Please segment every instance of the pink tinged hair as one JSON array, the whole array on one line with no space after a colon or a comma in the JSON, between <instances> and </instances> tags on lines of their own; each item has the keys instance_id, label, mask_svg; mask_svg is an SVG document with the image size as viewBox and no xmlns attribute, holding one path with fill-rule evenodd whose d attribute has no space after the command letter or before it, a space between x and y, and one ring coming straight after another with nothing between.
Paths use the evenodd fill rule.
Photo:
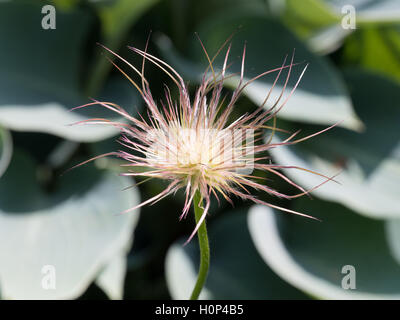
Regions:
<instances>
[{"instance_id":1,"label":"pink tinged hair","mask_svg":"<svg viewBox=\"0 0 400 320\"><path fill-rule=\"evenodd\" d=\"M294 51L289 65L286 65L287 56L280 67L265 72L243 83L246 46L243 51L239 83L225 109L218 115L225 99L221 97L227 66L231 46L229 44L224 60L222 70L216 75L212 65L215 58L227 43L229 38L211 60L202 42L200 41L203 50L209 62L209 66L203 74L203 79L196 93L192 104L185 84L181 76L169 65L160 59L147 53L147 43L144 51L133 47L128 47L143 58L142 67L140 71L122 57L102 45L104 49L129 66L141 79L141 89L115 62L111 62L137 89L148 107L149 123L147 123L139 113L140 119L130 116L124 109L117 105L109 102L102 102L92 99L93 102L71 109L75 110L95 105L100 105L118 114L132 122L133 126L125 123L99 118L80 121L75 124L105 124L117 127L121 131L120 144L143 155L143 156L134 155L124 151L112 152L92 158L73 167L74 168L105 156L116 156L128 161L127 167L150 167L154 170L143 172L130 172L121 174L127 176L142 176L152 178L162 178L172 181L162 192L132 208L128 209L121 213L129 212L148 204L154 204L185 186L185 201L180 220L186 217L194 198L195 193L198 189L202 195L203 213L192 233L185 244L192 239L207 216L210 206L210 197L212 192L219 202L217 191L229 202L233 205L229 194L283 211L318 220L308 215L268 203L253 196L245 186L264 191L279 197L290 199L305 195L329 181L335 181L330 177L299 167L256 163L267 157L259 157L254 159L254 168L271 172L302 192L295 195L286 195L249 179L258 177L239 174L234 172L238 165L227 166L223 164L214 168L226 180L218 181L206 174L205 167L201 166L201 173L197 179L192 180L191 175L184 179L176 177L176 173L185 173L185 169L179 169L160 163L153 163L145 156L152 153L150 140L146 134L151 130L157 129L166 132L175 123L194 128L213 128L217 130L225 130L225 136L230 129L247 127L253 130L262 129L264 123L275 117L278 112L282 109L294 92L306 70L306 65L289 94L279 105L287 86L294 64ZM262 105L250 114L244 114L226 127L229 116L238 98L245 88L256 80L273 72L278 73ZM173 102L169 88L165 88L165 104L161 102L163 114L161 113L152 97L148 82L144 76L144 65L146 60L150 61L168 75L177 86L179 93L179 104ZM324 177L325 181L311 189L306 190L275 169L291 168L303 170ZM339 122L327 128L302 138L293 141L300 131L294 133L281 143L266 143L254 146L253 155L263 152L275 147L294 144L304 141L322 133L336 126ZM266 109L264 107L284 69L288 70L287 75L279 96L270 108ZM171 147L167 141L157 141L161 146L171 151ZM208 105L206 97L210 89L212 92ZM209 67L212 72L212 77L206 77ZM242 190L237 190L234 185L238 186Z\"/></svg>"}]
</instances>

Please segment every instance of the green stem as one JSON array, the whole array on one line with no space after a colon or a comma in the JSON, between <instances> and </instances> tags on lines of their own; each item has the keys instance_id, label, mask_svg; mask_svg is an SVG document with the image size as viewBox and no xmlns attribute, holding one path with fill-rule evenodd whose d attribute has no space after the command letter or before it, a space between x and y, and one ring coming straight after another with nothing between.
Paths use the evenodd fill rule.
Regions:
<instances>
[{"instance_id":1,"label":"green stem","mask_svg":"<svg viewBox=\"0 0 400 320\"><path fill-rule=\"evenodd\" d=\"M191 295L190 300L197 300L204 285L208 274L210 255L209 245L207 232L205 220L204 220L197 232L199 242L200 254L200 264L198 276L196 284L193 290ZM196 191L194 198L194 202L195 218L197 224L204 211L202 204L202 198L200 192Z\"/></svg>"}]
</instances>

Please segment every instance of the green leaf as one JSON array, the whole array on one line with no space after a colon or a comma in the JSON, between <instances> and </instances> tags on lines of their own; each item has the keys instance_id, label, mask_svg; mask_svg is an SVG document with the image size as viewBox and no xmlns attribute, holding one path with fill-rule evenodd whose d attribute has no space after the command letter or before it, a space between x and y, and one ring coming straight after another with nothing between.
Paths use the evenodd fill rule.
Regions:
<instances>
[{"instance_id":1,"label":"green leaf","mask_svg":"<svg viewBox=\"0 0 400 320\"><path fill-rule=\"evenodd\" d=\"M338 48L349 31L343 28L339 23L341 18L334 12L332 12L332 8L323 1L317 0L306 0L301 2L293 0L283 0L286 4L282 19L287 26L297 35L304 40L312 51L322 54L326 54L331 52Z\"/></svg>"},{"instance_id":2,"label":"green leaf","mask_svg":"<svg viewBox=\"0 0 400 320\"><path fill-rule=\"evenodd\" d=\"M290 216L263 206L255 206L250 210L248 224L251 236L258 251L268 266L285 280L294 286L316 297L324 299L400 299L400 267L393 258L387 244L384 229L384 222L365 218L339 205L318 200L301 199L296 201L294 209L321 218L322 222L311 221L302 217ZM355 275L354 281L355 289L343 289L342 282L349 284L346 276ZM355 273L343 270L343 266L351 266L355 268Z\"/></svg>"},{"instance_id":3,"label":"green leaf","mask_svg":"<svg viewBox=\"0 0 400 320\"><path fill-rule=\"evenodd\" d=\"M325 27L338 22L339 17L333 12L331 7L324 2L326 1L316 0L304 0L300 2L295 0L286 0L286 4L285 9L287 15L288 15L287 19L290 24L289 18L290 16L290 20L297 20L302 21L305 26L312 26Z\"/></svg>"},{"instance_id":4,"label":"green leaf","mask_svg":"<svg viewBox=\"0 0 400 320\"><path fill-rule=\"evenodd\" d=\"M106 171L98 170L91 166L86 166L75 169L61 177L55 186L47 186L47 192L35 179L35 165L28 155L15 151L9 168L0 181L0 251L2 255L0 262L0 283L3 299L68 299L79 297L97 277L105 290L112 298L118 298L121 294L118 287L125 270L120 268L116 272L107 270L117 260L130 249L132 242L132 233L138 219L139 211L121 215L115 215L139 203L139 196L136 187L122 192L123 188L130 185L130 180ZM55 290L43 285L50 275L49 266L55 271ZM112 286L110 278L116 282Z\"/></svg>"},{"instance_id":5,"label":"green leaf","mask_svg":"<svg viewBox=\"0 0 400 320\"><path fill-rule=\"evenodd\" d=\"M358 31L348 38L345 44L344 51L344 56L347 62L361 66L370 70L379 72L392 78L399 82L400 82L400 64L399 60L400 50L400 25L392 26L376 26L366 27ZM379 60L375 58L379 56Z\"/></svg>"},{"instance_id":6,"label":"green leaf","mask_svg":"<svg viewBox=\"0 0 400 320\"><path fill-rule=\"evenodd\" d=\"M101 21L101 30L102 44L109 48L110 50L117 51L121 45L124 39L127 35L130 29L139 18L159 0L116 0L114 1L96 1L94 4ZM92 94L96 93L98 91L111 68L112 64L106 59L102 55L98 55L96 63L94 64L93 73L89 80L87 91Z\"/></svg>"},{"instance_id":7,"label":"green leaf","mask_svg":"<svg viewBox=\"0 0 400 320\"><path fill-rule=\"evenodd\" d=\"M295 146L274 148L270 152L277 164L299 166L331 176L340 173L337 179L341 184L329 182L312 192L316 195L327 200L339 202L364 215L379 218L395 218L400 216L400 200L399 196L400 184L400 132L398 128L400 117L400 109L397 104L400 99L400 87L386 78L360 70L349 70L345 74L357 112L366 126L366 130L362 134L335 128L327 132L312 138L306 142L302 142ZM310 189L323 181L320 177L306 172L294 169L285 169L285 174L304 187ZM307 128L301 132L304 136L319 130Z\"/></svg>"},{"instance_id":8,"label":"green leaf","mask_svg":"<svg viewBox=\"0 0 400 320\"><path fill-rule=\"evenodd\" d=\"M290 24L289 17L293 20L297 20L306 27L325 27L340 22L345 15L349 13L345 6L349 6L353 7L356 15L357 26L369 24L395 23L400 21L400 7L397 0L383 0L379 1L363 0L358 0L351 3L347 0L305 0L301 1L291 0L286 0L286 18Z\"/></svg>"},{"instance_id":9,"label":"green leaf","mask_svg":"<svg viewBox=\"0 0 400 320\"><path fill-rule=\"evenodd\" d=\"M364 0L358 0L351 3L347 0L319 0L319 2L324 2L338 18L342 18L346 13L342 13L342 7L350 5L354 7L358 24L365 25L365 24L382 23L392 23L400 21L400 8L399 4L397 0L382 0L378 1Z\"/></svg>"},{"instance_id":10,"label":"green leaf","mask_svg":"<svg viewBox=\"0 0 400 320\"><path fill-rule=\"evenodd\" d=\"M200 296L200 299L303 299L307 297L281 280L267 267L263 263L251 242L250 236L246 227L246 211L232 211L227 216L222 217L209 227L210 252L211 254L210 269L205 288ZM186 246L182 246L183 241L179 241L169 249L166 260L166 276L169 289L173 299L188 299L196 281L196 271L198 267L198 250L197 239L195 239Z\"/></svg>"},{"instance_id":11,"label":"green leaf","mask_svg":"<svg viewBox=\"0 0 400 320\"><path fill-rule=\"evenodd\" d=\"M72 140L89 142L97 141L116 134L117 129L106 126L68 126L69 124L91 118L109 117L116 119L116 115L104 112L102 107L91 107L87 109L70 112L69 109L90 102L89 98L82 95L80 74L82 70L83 54L87 40L87 36L93 21L92 17L85 11L57 12L56 30L44 30L41 26L41 6L37 3L24 4L11 2L0 4L0 40L3 45L0 55L0 66L3 76L0 80L0 124L13 130L22 131L32 131L49 133ZM112 79L106 85L102 93L94 97L98 99L107 98L114 102L121 103L123 107L130 108L137 100L137 95L134 89L125 82L124 87ZM14 21L24 21L18 24Z\"/></svg>"},{"instance_id":12,"label":"green leaf","mask_svg":"<svg viewBox=\"0 0 400 320\"><path fill-rule=\"evenodd\" d=\"M81 0L54 0L52 1L56 7L56 9L67 10L71 10L76 8ZM45 3L43 5L48 4L43 0L39 0Z\"/></svg>"},{"instance_id":13,"label":"green leaf","mask_svg":"<svg viewBox=\"0 0 400 320\"><path fill-rule=\"evenodd\" d=\"M386 234L388 242L392 255L396 261L400 264L400 219L390 219L386 221L385 226Z\"/></svg>"},{"instance_id":14,"label":"green leaf","mask_svg":"<svg viewBox=\"0 0 400 320\"><path fill-rule=\"evenodd\" d=\"M159 0L118 0L111 3L103 2L98 2L96 7L99 12L102 23L102 28L103 36L107 42L116 42L120 41L124 34L135 21L147 10Z\"/></svg>"},{"instance_id":15,"label":"green leaf","mask_svg":"<svg viewBox=\"0 0 400 320\"><path fill-rule=\"evenodd\" d=\"M302 1L290 0L286 0L286 5L283 17L285 24L299 36L303 39L307 41L308 46L315 52L326 54L335 50L341 46L345 38L350 34L356 37L366 29L378 26L388 26L394 23L400 22L400 7L396 0L388 0L378 1L362 0L351 3L347 0L306 0ZM357 30L351 29L345 29L342 25L342 20L349 18L349 6L354 8L356 27ZM379 50L379 46L373 48ZM375 58L377 55L371 53Z\"/></svg>"},{"instance_id":16,"label":"green leaf","mask_svg":"<svg viewBox=\"0 0 400 320\"><path fill-rule=\"evenodd\" d=\"M11 159L13 146L10 132L4 128L0 126L0 177L3 175L7 168Z\"/></svg>"},{"instance_id":17,"label":"green leaf","mask_svg":"<svg viewBox=\"0 0 400 320\"><path fill-rule=\"evenodd\" d=\"M62 12L56 12L56 29L50 29L46 30L42 28L42 18L46 15L41 13L42 3L29 3L25 0L12 2L0 3L0 38L4 47L1 53L1 70L6 76L2 77L2 82L11 81L24 82L39 90L44 87L53 89L55 93L60 94L79 89L80 81L79 75L80 65L83 56L81 52L84 46L89 31L93 23L93 18L87 11L77 10L68 13ZM15 23L18 16L20 23Z\"/></svg>"},{"instance_id":18,"label":"green leaf","mask_svg":"<svg viewBox=\"0 0 400 320\"><path fill-rule=\"evenodd\" d=\"M309 63L309 67L293 95L279 113L278 117L291 120L301 121L309 123L330 124L343 119L342 127L358 130L362 128L362 124L355 113L340 75L335 70L326 59L313 54L283 26L279 22L263 16L251 15L241 15L237 14L219 16L202 24L198 28L200 37L210 55L213 56L228 37L240 27L233 39L233 44L230 57L233 64L229 69L230 73L239 72L244 43L247 42L246 49L245 78L249 79L265 71L282 66L285 55L290 54L296 49L295 61L300 62L305 61ZM248 96L256 105L262 105L277 75L276 72L255 81L244 90L244 94ZM193 41L189 51L191 60L196 62L195 66L205 61L204 54L198 41ZM304 64L294 67L282 103L286 99L305 66ZM266 105L269 108L275 102L281 91L286 73L284 70ZM178 65L172 64L185 75L196 67L188 68L186 61ZM177 58L164 41L160 43L164 52L175 56L175 63ZM237 76L226 81L227 86L236 87L238 80ZM215 62L215 66L222 67L223 52ZM200 75L196 74L197 81L201 79ZM194 75L188 77L194 79Z\"/></svg>"}]
</instances>

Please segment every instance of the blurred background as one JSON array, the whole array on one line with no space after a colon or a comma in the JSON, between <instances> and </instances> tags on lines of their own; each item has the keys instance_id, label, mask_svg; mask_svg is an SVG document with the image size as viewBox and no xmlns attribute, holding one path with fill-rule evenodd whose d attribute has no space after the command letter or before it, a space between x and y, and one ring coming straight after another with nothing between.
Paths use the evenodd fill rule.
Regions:
<instances>
[{"instance_id":1,"label":"blurred background","mask_svg":"<svg viewBox=\"0 0 400 320\"><path fill-rule=\"evenodd\" d=\"M270 154L274 162L284 165L300 166L327 175L340 174L336 179L342 184L328 183L313 192L312 196L289 201L254 192L262 200L318 217L322 223L234 199L235 206L214 201L208 218L211 252L210 274L201 298L216 299L361 299L400 298L400 4L397 0L123 0L2 1L0 8L0 299L187 299L194 284L198 263L197 238L184 248L182 244L194 227L193 213L179 222L185 196L181 193L124 215L117 214L160 192L166 186L162 181L148 182L136 186L134 181L119 175L123 170L118 159L104 158L65 173L71 167L94 156L120 149L117 130L106 126L74 126L70 124L90 118L120 118L98 106L70 112L71 108L90 102L90 98L118 103L133 115L146 114L146 109L136 90L106 58L113 58L95 43L100 43L115 51L135 66L141 66L141 60L127 45L143 49L151 32L148 52L170 63L184 78L193 91L208 63L195 33L199 35L210 55L214 55L229 36L233 35L230 72L238 71L243 47L246 41L245 78L281 66L286 55L294 53L296 62L286 95L307 63L308 68L297 89L278 116L277 126L292 131L300 129L302 137L342 120L338 127L298 145L273 149ZM261 104L276 77L267 76L257 80L244 92L235 109L238 115L251 111ZM146 64L146 75L156 100L163 98L164 83L170 87L174 97L178 92L159 68ZM306 189L322 182L321 177L299 170L287 169L282 172ZM265 174L268 183L286 194L295 190L286 183ZM131 69L119 61L118 65L128 74L134 76ZM216 69L222 66L223 50L215 62ZM228 94L236 85L228 80L225 89ZM274 94L278 95L283 84L279 81ZM288 135L280 134L273 139L284 139Z\"/></svg>"}]
</instances>

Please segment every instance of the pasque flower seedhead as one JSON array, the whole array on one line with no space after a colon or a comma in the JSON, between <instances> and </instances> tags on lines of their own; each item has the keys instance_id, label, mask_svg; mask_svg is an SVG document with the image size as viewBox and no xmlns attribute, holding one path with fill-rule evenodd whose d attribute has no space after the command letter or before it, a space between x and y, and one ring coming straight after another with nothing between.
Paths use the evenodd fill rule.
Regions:
<instances>
[{"instance_id":1,"label":"pasque flower seedhead","mask_svg":"<svg viewBox=\"0 0 400 320\"><path fill-rule=\"evenodd\" d=\"M273 164L267 154L268 150L285 145L291 145L306 140L332 128L336 124L306 137L296 139L300 131L295 132L282 142L273 143L271 138L266 142L261 133L267 129L276 132L275 117L284 106L297 87L307 67L303 69L296 83L284 99L284 95L294 64L294 53L288 63L286 57L281 66L262 73L251 79L244 82L244 67L246 47L244 47L241 62L241 72L237 76L238 84L229 97L223 94L224 80L232 75L227 76L228 60L231 47L227 48L222 68L217 72L214 68L213 63L216 56L211 59L200 40L200 42L209 63L192 100L189 96L188 88L180 74L164 61L148 53L137 48L128 47L143 58L141 71L119 55L105 47L115 58L130 67L140 78L140 85L134 81L114 62L110 60L117 69L121 71L139 92L147 108L148 117L133 117L123 108L111 102L95 101L73 109L83 108L94 105L100 105L124 117L128 122L118 122L103 118L89 119L78 123L85 124L103 124L117 127L121 133L119 141L128 151L115 151L93 158L88 161L104 156L115 155L125 160L128 171L124 176L155 178L169 181L168 186L160 193L125 211L129 212L147 204L155 203L183 188L186 198L180 218L184 218L187 214L197 191L201 193L204 212L187 241L190 241L206 217L210 207L211 196L217 199L221 197L232 203L230 198L232 195L287 212L313 218L304 214L263 201L251 193L250 188L262 191L281 198L292 199L306 194L333 178L298 167ZM262 105L252 112L243 114L236 119L232 119L232 113L243 90L254 81L269 74L276 74L275 79ZM165 98L158 103L153 99L149 84L143 72L146 60L155 65L169 77L177 87L179 94L174 100L168 87L165 87ZM324 182L310 190L305 190L280 172L283 167L307 171L324 177ZM263 183L260 176L253 174L254 169L274 174L299 190L295 195L284 194ZM284 70L286 74L280 94L267 109L266 104ZM270 121L274 123L270 126L266 125ZM217 54L226 46L226 42Z\"/></svg>"}]
</instances>

